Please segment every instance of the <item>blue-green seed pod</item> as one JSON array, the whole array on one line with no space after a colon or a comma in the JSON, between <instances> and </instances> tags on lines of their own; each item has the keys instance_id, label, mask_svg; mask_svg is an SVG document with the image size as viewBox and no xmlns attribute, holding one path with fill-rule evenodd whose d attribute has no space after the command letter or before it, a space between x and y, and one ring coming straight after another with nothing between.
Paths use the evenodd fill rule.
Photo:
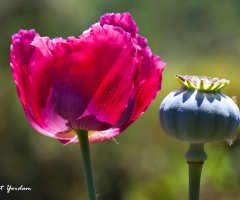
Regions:
<instances>
[{"instance_id":1,"label":"blue-green seed pod","mask_svg":"<svg viewBox=\"0 0 240 200\"><path fill-rule=\"evenodd\" d=\"M171 92L163 101L160 107L159 114L160 123L164 131L170 136L176 139L192 143L200 143L202 144L210 142L217 142L225 140L233 135L239 124L240 117L239 116L239 110L235 102L230 98L219 91L230 82L222 78L221 80L214 78L209 81L206 77L186 76L182 76L176 75L176 78L179 80L183 87L181 89Z\"/></svg>"},{"instance_id":2,"label":"blue-green seed pod","mask_svg":"<svg viewBox=\"0 0 240 200\"><path fill-rule=\"evenodd\" d=\"M200 182L202 167L204 162L207 158L207 155L204 149L204 144L210 142L217 142L225 140L231 137L238 127L240 119L238 107L233 100L219 91L230 82L228 80L215 78L209 80L205 77L187 76L182 76L176 75L176 77L183 86L181 89L171 92L163 101L160 107L159 114L160 123L164 131L170 136L176 139L189 142L189 148L185 155L189 168L189 200L199 200L200 194Z\"/></svg>"}]
</instances>

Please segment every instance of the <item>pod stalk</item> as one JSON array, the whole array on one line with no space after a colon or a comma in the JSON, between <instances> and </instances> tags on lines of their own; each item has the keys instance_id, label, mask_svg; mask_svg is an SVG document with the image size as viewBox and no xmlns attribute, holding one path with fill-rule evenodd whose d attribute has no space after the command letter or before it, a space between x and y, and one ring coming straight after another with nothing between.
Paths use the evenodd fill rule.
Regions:
<instances>
[{"instance_id":1,"label":"pod stalk","mask_svg":"<svg viewBox=\"0 0 240 200\"><path fill-rule=\"evenodd\" d=\"M185 157L187 160L189 171L189 200L199 200L200 196L200 185L202 168L205 160L207 159L207 155L204 149L204 144L200 143L190 143L189 148L185 155Z\"/></svg>"},{"instance_id":2,"label":"pod stalk","mask_svg":"<svg viewBox=\"0 0 240 200\"><path fill-rule=\"evenodd\" d=\"M199 200L200 196L200 185L201 175L203 163L198 164L196 163L188 163L189 173L189 200Z\"/></svg>"}]
</instances>

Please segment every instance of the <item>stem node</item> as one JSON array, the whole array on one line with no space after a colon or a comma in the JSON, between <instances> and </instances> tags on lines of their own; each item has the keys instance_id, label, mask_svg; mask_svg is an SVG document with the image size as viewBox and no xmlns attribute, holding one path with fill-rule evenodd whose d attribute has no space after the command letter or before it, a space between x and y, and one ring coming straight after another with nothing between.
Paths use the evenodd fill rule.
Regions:
<instances>
[{"instance_id":1,"label":"stem node","mask_svg":"<svg viewBox=\"0 0 240 200\"><path fill-rule=\"evenodd\" d=\"M185 157L187 160L189 171L189 200L199 200L200 194L200 183L202 168L203 165L205 160L207 159L207 155L204 149L204 144L198 143L190 143L189 149L188 150L185 155Z\"/></svg>"}]
</instances>

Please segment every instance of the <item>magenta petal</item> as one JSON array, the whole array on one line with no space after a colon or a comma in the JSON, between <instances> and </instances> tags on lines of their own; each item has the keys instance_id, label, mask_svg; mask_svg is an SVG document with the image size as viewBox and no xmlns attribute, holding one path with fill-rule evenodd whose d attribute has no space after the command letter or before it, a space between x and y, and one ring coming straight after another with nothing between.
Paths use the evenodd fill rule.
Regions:
<instances>
[{"instance_id":1,"label":"magenta petal","mask_svg":"<svg viewBox=\"0 0 240 200\"><path fill-rule=\"evenodd\" d=\"M155 98L157 93L161 88L162 76L162 72L165 66L165 64L159 57L152 54L150 49L147 47L143 49L142 50L141 55L143 59L142 60L140 64L141 70L141 72L139 78L139 87L138 87L135 99L136 99L136 113L133 119L134 122L139 116L141 114L147 109L149 105Z\"/></svg>"},{"instance_id":2,"label":"magenta petal","mask_svg":"<svg viewBox=\"0 0 240 200\"><path fill-rule=\"evenodd\" d=\"M47 131L39 124L38 123L28 110L25 106L24 109L24 110L28 119L30 123L35 129L36 130L42 134L50 137L54 137L54 134L50 133Z\"/></svg>"},{"instance_id":3,"label":"magenta petal","mask_svg":"<svg viewBox=\"0 0 240 200\"><path fill-rule=\"evenodd\" d=\"M33 30L28 31L24 30L20 30L18 34L13 35L12 40L13 42L11 47L10 62L12 69L13 76L16 83L17 87L18 94L21 101L26 114L32 126L39 132L47 136L54 137L56 136L53 134L59 130L56 130L49 132L44 125L41 117L38 117L34 111L34 105L33 100L35 96L33 93L34 92L33 85L38 81L32 76L31 71L31 63L37 63L33 58L36 53L36 48L32 44L35 38L40 36ZM37 69L39 67L39 63L38 65Z\"/></svg>"},{"instance_id":4,"label":"magenta petal","mask_svg":"<svg viewBox=\"0 0 240 200\"><path fill-rule=\"evenodd\" d=\"M137 64L137 60L134 56L134 47L128 34L122 32L119 28L109 27L102 28L101 26L95 25L89 37L83 37L76 39L71 38L67 41L61 40L55 43L47 38L36 38L33 44L37 49L33 58L34 62L30 65L31 75L37 82L32 84L32 96L33 96L31 109L33 114L44 128L50 132L63 131L67 126L69 129L102 130L108 129L116 123L127 106L130 97L134 88L134 74ZM60 127L59 121L66 121L66 125ZM94 116L94 118L89 118L89 116ZM34 66L37 62L38 67Z\"/></svg>"},{"instance_id":5,"label":"magenta petal","mask_svg":"<svg viewBox=\"0 0 240 200\"><path fill-rule=\"evenodd\" d=\"M91 134L89 136L89 141L93 143L100 142L111 139L113 139L122 132L133 122L132 118L134 117L136 106L134 106L135 101L134 100L132 96L129 100L127 108L126 108L121 117L113 127L104 131L99 131L91 132Z\"/></svg>"},{"instance_id":6,"label":"magenta petal","mask_svg":"<svg viewBox=\"0 0 240 200\"><path fill-rule=\"evenodd\" d=\"M92 131L99 131L106 130L112 127L112 124L111 124L104 122L100 121L93 115L88 115L90 116L86 116L79 119L73 120L69 120L67 124L66 125L74 129L78 129Z\"/></svg>"},{"instance_id":7,"label":"magenta petal","mask_svg":"<svg viewBox=\"0 0 240 200\"><path fill-rule=\"evenodd\" d=\"M134 47L130 41L131 41L127 34L121 33L118 29L110 27L105 27L102 29L96 26L97 30L93 30L93 35L96 31L96 39L100 37L98 36L102 34L104 38L112 42L105 42L101 49L99 43L98 46L98 53L100 54L95 54L95 59L97 60L101 59L101 63L106 63L106 67L109 59L112 64L108 72L103 78L100 83L95 93L83 115L95 115L98 120L112 124L112 125L116 123L127 106L129 100L134 88L134 78L136 69L137 61L134 57ZM95 42L97 45L98 41L96 40ZM111 62L112 58L115 62ZM101 70L99 73L101 74Z\"/></svg>"},{"instance_id":8,"label":"magenta petal","mask_svg":"<svg viewBox=\"0 0 240 200\"><path fill-rule=\"evenodd\" d=\"M139 59L138 68L138 74L136 82L136 86L134 92L134 94L129 101L127 109L124 112L122 116L119 120L113 127L113 128L106 131L106 135L107 134L112 136L122 132L142 114L147 109L149 105L155 98L157 93L161 88L162 74L165 64L158 56L153 55L150 49L146 46L147 40L139 36L137 42L140 42L139 46L141 47L138 53L138 61Z\"/></svg>"},{"instance_id":9,"label":"magenta petal","mask_svg":"<svg viewBox=\"0 0 240 200\"><path fill-rule=\"evenodd\" d=\"M130 33L132 37L135 37L138 31L138 27L137 27L135 22L132 19L131 15L128 13L124 13L122 14L118 13L116 14L105 14L105 15L101 17L100 24L102 26L106 25L110 25L118 27L120 27L125 31Z\"/></svg>"},{"instance_id":10,"label":"magenta petal","mask_svg":"<svg viewBox=\"0 0 240 200\"><path fill-rule=\"evenodd\" d=\"M19 97L21 101L25 106L26 102L26 97L29 83L28 68L29 62L30 64L31 57L34 52L34 47L31 46L31 43L38 34L33 30L28 31L24 30L20 30L19 33L16 34L12 36L12 42L10 56L10 65L11 63L13 77L16 84Z\"/></svg>"},{"instance_id":11,"label":"magenta petal","mask_svg":"<svg viewBox=\"0 0 240 200\"><path fill-rule=\"evenodd\" d=\"M33 30L28 31L20 29L19 33L12 36L12 41L10 59L10 63L12 67L12 73L17 86L17 91L25 112L31 124L36 130L44 135L55 138L65 144L79 142L74 129L80 129L89 131L89 142L100 142L108 139L112 139L126 129L139 115L145 111L161 87L162 73L165 63L160 60L160 58L152 54L147 44L147 40L137 34L138 28L128 12L121 14L107 14L101 17L100 22L93 25L78 38L70 37L66 39L58 38L50 39L47 37L41 37Z\"/></svg>"}]
</instances>

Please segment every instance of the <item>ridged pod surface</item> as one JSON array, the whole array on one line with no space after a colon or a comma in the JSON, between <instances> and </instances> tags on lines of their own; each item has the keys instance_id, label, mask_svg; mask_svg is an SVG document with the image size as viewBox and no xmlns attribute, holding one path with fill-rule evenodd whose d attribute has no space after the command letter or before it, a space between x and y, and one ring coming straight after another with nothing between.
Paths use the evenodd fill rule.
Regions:
<instances>
[{"instance_id":1,"label":"ridged pod surface","mask_svg":"<svg viewBox=\"0 0 240 200\"><path fill-rule=\"evenodd\" d=\"M170 136L176 139L192 143L200 143L217 142L225 140L233 135L239 124L239 109L235 102L229 97L219 91L230 82L223 79L220 80L216 78L209 80L205 77L187 76L182 76L176 75L177 78L183 86L181 89L171 92L163 101L160 107L159 114L160 123L164 131Z\"/></svg>"},{"instance_id":2,"label":"ridged pod surface","mask_svg":"<svg viewBox=\"0 0 240 200\"><path fill-rule=\"evenodd\" d=\"M202 167L204 162L208 157L204 149L205 143L222 141L231 137L237 129L240 120L238 107L233 100L220 91L223 87L230 83L228 80L223 79L219 80L218 78L209 79L205 77L189 76L185 76L175 75L183 87L180 89L172 92L165 98L160 106L159 113L159 117L162 128L168 135L176 139L189 142L189 148L185 155L189 169L189 200L199 200L200 196L200 183Z\"/></svg>"}]
</instances>

